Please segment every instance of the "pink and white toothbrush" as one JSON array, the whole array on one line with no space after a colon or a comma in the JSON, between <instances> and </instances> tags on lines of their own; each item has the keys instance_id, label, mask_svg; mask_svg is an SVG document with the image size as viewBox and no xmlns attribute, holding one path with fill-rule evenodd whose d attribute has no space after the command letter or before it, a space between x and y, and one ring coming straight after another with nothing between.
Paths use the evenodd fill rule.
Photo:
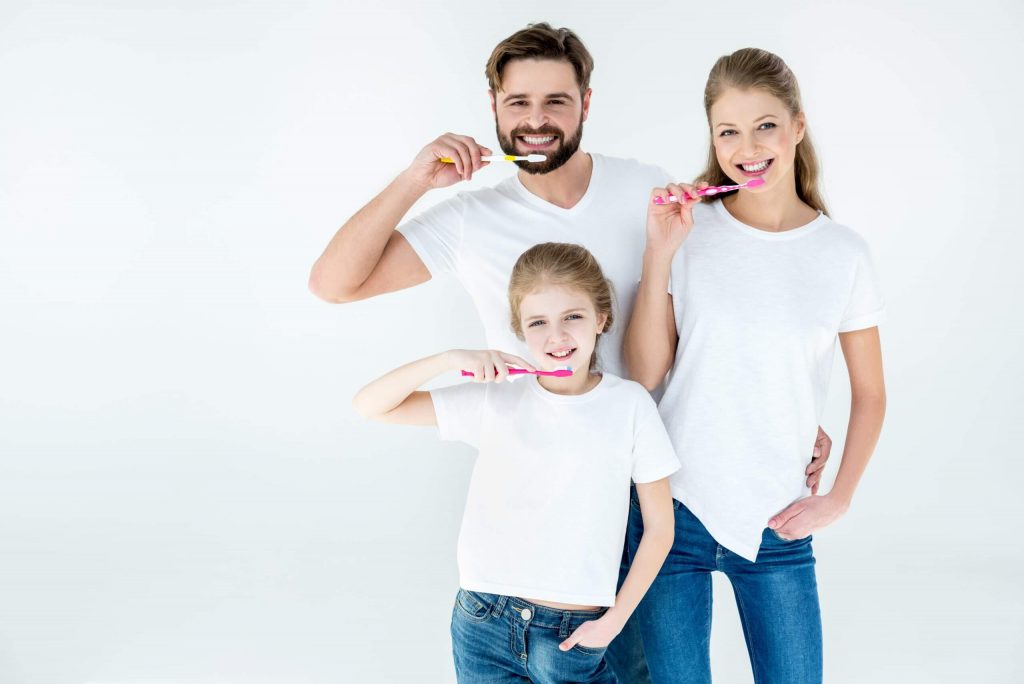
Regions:
<instances>
[{"instance_id":1,"label":"pink and white toothbrush","mask_svg":"<svg viewBox=\"0 0 1024 684\"><path fill-rule=\"evenodd\" d=\"M697 191L697 196L712 196L724 192L728 192L740 189L759 187L766 182L759 177L738 185L712 186ZM653 203L657 205L662 205L672 202L678 202L679 198L674 195L670 195L667 199L659 197L653 198ZM688 194L683 198L686 200L695 199Z\"/></svg>"},{"instance_id":2,"label":"pink and white toothbrush","mask_svg":"<svg viewBox=\"0 0 1024 684\"><path fill-rule=\"evenodd\" d=\"M552 371L545 371L541 370L531 371L517 367L507 366L508 375L534 374L542 376L559 377L568 377L573 375L573 371L572 367L566 366L558 368ZM475 375L473 372L462 370L460 375L472 377Z\"/></svg>"}]
</instances>

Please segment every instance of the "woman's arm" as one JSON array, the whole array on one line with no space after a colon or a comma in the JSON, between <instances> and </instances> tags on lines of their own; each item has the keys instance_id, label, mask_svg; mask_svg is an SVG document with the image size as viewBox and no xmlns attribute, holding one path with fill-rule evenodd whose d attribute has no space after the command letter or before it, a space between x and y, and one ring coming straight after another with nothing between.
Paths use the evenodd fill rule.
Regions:
<instances>
[{"instance_id":1,"label":"woman's arm","mask_svg":"<svg viewBox=\"0 0 1024 684\"><path fill-rule=\"evenodd\" d=\"M673 257L693 227L692 208L700 199L658 205L653 203L654 197L696 197L694 186L671 184L665 188L656 188L651 192L647 218L646 240L641 279L632 315L624 339L623 352L630 377L651 391L661 384L673 362L677 343L677 335L671 296L667 293Z\"/></svg>"},{"instance_id":2,"label":"woman's arm","mask_svg":"<svg viewBox=\"0 0 1024 684\"><path fill-rule=\"evenodd\" d=\"M409 363L392 371L363 387L353 399L353 406L363 417L384 422L413 425L436 425L436 416L429 392L416 390L430 380L448 371L463 369L474 373L474 382L500 382L508 376L507 364L511 363L533 371L533 366L517 356L492 350L475 351L463 350L450 350Z\"/></svg>"},{"instance_id":3,"label":"woman's arm","mask_svg":"<svg viewBox=\"0 0 1024 684\"><path fill-rule=\"evenodd\" d=\"M622 629L657 575L673 544L675 528L675 519L668 478L663 478L654 482L636 485L643 521L644 531L638 548L627 575L616 597L615 604L601 618L584 623L559 645L562 650L568 650L581 641L587 646L605 647Z\"/></svg>"},{"instance_id":4,"label":"woman's arm","mask_svg":"<svg viewBox=\"0 0 1024 684\"><path fill-rule=\"evenodd\" d=\"M840 342L849 373L851 388L851 409L847 435L839 471L831 491L823 496L806 498L794 503L769 521L768 526L778 532L783 538L794 539L802 538L832 523L848 510L857 486L877 443L885 414L886 402L879 332L877 326L866 329L840 334Z\"/></svg>"}]
</instances>

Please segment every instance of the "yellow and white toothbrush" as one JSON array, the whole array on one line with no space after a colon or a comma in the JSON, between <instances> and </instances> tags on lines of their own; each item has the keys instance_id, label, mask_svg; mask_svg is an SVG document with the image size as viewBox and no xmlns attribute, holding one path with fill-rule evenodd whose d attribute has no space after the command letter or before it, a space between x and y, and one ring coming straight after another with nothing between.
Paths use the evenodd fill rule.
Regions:
<instances>
[{"instance_id":1,"label":"yellow and white toothbrush","mask_svg":"<svg viewBox=\"0 0 1024 684\"><path fill-rule=\"evenodd\" d=\"M546 155L540 154L531 154L526 156L504 155L486 155L479 157L483 161L516 161L541 162L546 160ZM453 159L449 157L442 157L437 160L443 163L454 163Z\"/></svg>"}]
</instances>

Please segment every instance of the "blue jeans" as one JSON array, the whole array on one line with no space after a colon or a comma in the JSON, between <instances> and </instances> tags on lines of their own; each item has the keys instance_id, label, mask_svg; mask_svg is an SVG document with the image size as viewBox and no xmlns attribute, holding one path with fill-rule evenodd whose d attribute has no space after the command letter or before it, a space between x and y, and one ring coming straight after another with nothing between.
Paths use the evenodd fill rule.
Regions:
<instances>
[{"instance_id":1,"label":"blue jeans","mask_svg":"<svg viewBox=\"0 0 1024 684\"><path fill-rule=\"evenodd\" d=\"M541 684L576 682L615 684L617 680L604 659L606 648L593 648L577 645L565 653L559 649L559 644L584 622L600 617L607 610L579 611L560 610L538 605L516 597L502 596L459 589L452 615L451 632L457 681L461 684L518 682L534 682Z\"/></svg>"},{"instance_id":2,"label":"blue jeans","mask_svg":"<svg viewBox=\"0 0 1024 684\"><path fill-rule=\"evenodd\" d=\"M811 537L787 542L766 527L755 564L720 546L696 517L681 503L675 500L675 541L664 565L636 611L652 682L711 683L709 647L712 611L712 571L724 572L733 586L756 684L801 684L822 682L822 633ZM632 493L627 541L631 557L636 551L644 528L635 489Z\"/></svg>"}]
</instances>

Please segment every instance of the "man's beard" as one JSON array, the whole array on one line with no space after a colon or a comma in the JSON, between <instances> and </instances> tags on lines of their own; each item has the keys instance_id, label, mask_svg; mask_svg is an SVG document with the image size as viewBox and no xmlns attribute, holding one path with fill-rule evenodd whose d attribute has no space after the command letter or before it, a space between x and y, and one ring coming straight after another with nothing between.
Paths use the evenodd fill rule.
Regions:
<instances>
[{"instance_id":1,"label":"man's beard","mask_svg":"<svg viewBox=\"0 0 1024 684\"><path fill-rule=\"evenodd\" d=\"M582 115L576 132L571 138L566 139L562 131L552 126L544 126L538 129L517 128L512 131L510 137L503 136L496 122L496 132L500 147L505 154L510 155L525 156L515 146L515 142L519 136L526 135L556 135L560 143L553 152L544 152L548 158L542 162L514 161L519 168L531 174L547 174L563 166L575 153L579 148L582 136L583 120ZM535 153L528 150L524 154L530 154Z\"/></svg>"}]
</instances>

